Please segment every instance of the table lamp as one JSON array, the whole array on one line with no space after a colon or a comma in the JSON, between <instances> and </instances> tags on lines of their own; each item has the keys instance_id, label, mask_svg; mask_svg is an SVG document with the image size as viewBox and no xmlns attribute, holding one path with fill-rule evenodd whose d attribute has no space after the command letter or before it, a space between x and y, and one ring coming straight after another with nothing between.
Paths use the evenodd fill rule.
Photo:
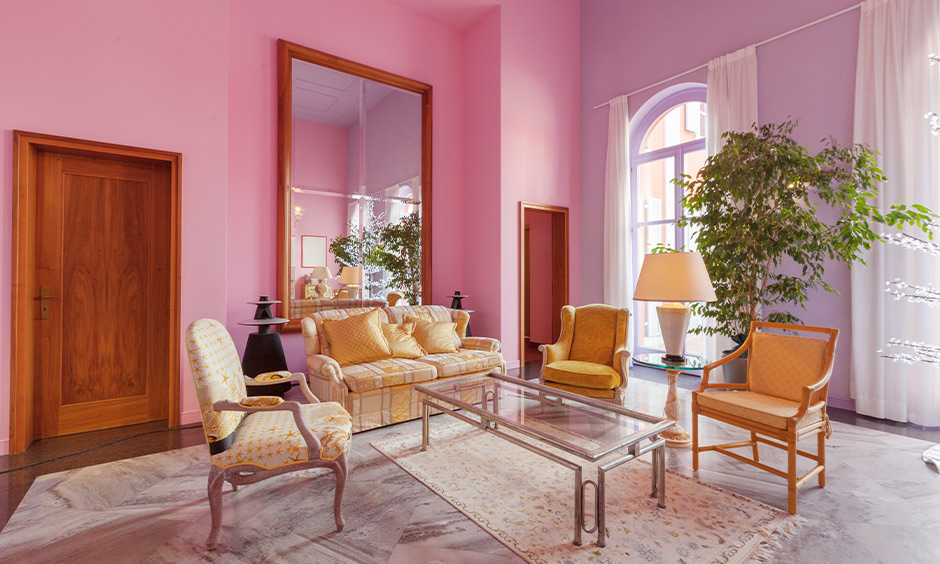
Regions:
<instances>
[{"instance_id":1,"label":"table lamp","mask_svg":"<svg viewBox=\"0 0 940 564\"><path fill-rule=\"evenodd\" d=\"M315 288L318 296L323 297L328 297L330 292L330 288L326 281L327 280L334 277L327 266L318 266L313 268L310 277L320 279Z\"/></svg>"},{"instance_id":2,"label":"table lamp","mask_svg":"<svg viewBox=\"0 0 940 564\"><path fill-rule=\"evenodd\" d=\"M691 308L687 305L677 302L713 301L717 299L702 257L698 252L673 252L645 255L634 294L634 300L668 302L657 307L657 312L666 352L662 359L668 362L684 362L684 345L691 316Z\"/></svg>"},{"instance_id":3,"label":"table lamp","mask_svg":"<svg viewBox=\"0 0 940 564\"><path fill-rule=\"evenodd\" d=\"M361 268L357 266L343 266L340 275L339 282L346 285L349 296L352 299L357 299L359 296L359 285L361 282Z\"/></svg>"}]
</instances>

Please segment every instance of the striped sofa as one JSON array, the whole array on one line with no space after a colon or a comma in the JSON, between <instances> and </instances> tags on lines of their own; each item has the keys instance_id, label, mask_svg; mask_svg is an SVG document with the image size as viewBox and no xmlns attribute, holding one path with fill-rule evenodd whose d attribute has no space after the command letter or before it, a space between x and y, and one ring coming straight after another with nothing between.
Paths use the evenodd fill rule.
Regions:
<instances>
[{"instance_id":1,"label":"striped sofa","mask_svg":"<svg viewBox=\"0 0 940 564\"><path fill-rule=\"evenodd\" d=\"M359 307L315 312L301 320L308 369L313 393L323 402L338 402L352 415L352 429L354 433L420 417L420 399L413 385L437 379L496 371L505 372L506 366L500 351L500 342L496 339L481 337L466 337L466 330L469 320L469 312L433 305L417 306L373 307ZM380 308L383 323L404 323L406 317L456 323L456 338L460 344L457 353L432 354L414 359L393 358L365 363L341 366L331 355L330 345L321 327L324 319L343 319L371 311Z\"/></svg>"}]
</instances>

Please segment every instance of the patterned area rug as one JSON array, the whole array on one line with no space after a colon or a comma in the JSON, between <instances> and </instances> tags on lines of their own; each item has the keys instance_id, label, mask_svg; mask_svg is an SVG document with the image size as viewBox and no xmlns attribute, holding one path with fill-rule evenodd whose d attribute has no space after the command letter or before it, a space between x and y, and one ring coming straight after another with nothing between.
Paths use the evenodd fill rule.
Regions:
<instances>
[{"instance_id":1,"label":"patterned area rug","mask_svg":"<svg viewBox=\"0 0 940 564\"><path fill-rule=\"evenodd\" d=\"M460 422L432 422L430 445L427 452L420 452L420 434L392 434L372 445L527 561L535 563L696 562L744 563L766 558L779 543L775 537L792 535L801 521L785 512L751 499L667 470L666 481L666 508L659 508L651 494L651 466L641 458L607 473L607 545L603 548L596 546L596 535L583 534L583 546L573 546L573 472L500 438ZM596 468L585 467L584 479L596 480ZM579 460L559 451L553 451L572 460Z\"/></svg>"}]
</instances>

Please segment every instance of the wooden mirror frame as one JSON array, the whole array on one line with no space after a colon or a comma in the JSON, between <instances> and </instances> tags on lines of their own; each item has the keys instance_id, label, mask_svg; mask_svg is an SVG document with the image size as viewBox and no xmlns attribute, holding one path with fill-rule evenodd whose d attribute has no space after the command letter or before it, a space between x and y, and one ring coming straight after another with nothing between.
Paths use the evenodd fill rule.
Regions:
<instances>
[{"instance_id":1,"label":"wooden mirror frame","mask_svg":"<svg viewBox=\"0 0 940 564\"><path fill-rule=\"evenodd\" d=\"M283 40L278 39L278 206L277 293L279 317L289 318L291 296L289 269L290 263L291 189L292 91L292 61L296 59L415 93L421 95L421 160L422 277L422 303L431 303L431 153L432 89L430 85ZM282 326L280 331L299 331L301 318L296 318Z\"/></svg>"}]
</instances>

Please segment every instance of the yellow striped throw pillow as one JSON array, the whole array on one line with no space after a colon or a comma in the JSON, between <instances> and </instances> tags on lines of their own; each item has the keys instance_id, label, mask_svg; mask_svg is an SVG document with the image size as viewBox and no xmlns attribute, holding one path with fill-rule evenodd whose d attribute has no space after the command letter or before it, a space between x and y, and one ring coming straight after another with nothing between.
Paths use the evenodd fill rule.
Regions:
<instances>
[{"instance_id":1,"label":"yellow striped throw pillow","mask_svg":"<svg viewBox=\"0 0 940 564\"><path fill-rule=\"evenodd\" d=\"M381 327L380 310L376 309L364 314L354 316L344 319L322 319L323 328L331 348L331 355L341 366L391 358L392 351Z\"/></svg>"}]
</instances>

